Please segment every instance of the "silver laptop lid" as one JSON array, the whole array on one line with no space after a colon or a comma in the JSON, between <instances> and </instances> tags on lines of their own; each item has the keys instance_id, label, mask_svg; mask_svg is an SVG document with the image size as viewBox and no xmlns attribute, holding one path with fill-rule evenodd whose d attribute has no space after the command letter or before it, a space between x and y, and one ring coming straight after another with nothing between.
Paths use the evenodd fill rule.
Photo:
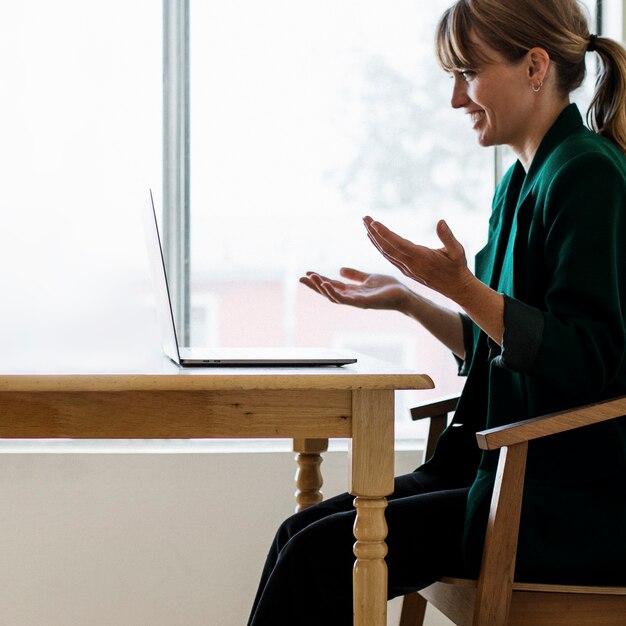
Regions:
<instances>
[{"instance_id":1,"label":"silver laptop lid","mask_svg":"<svg viewBox=\"0 0 626 626\"><path fill-rule=\"evenodd\" d=\"M150 209L143 212L144 216L146 241L155 298L157 298L157 311L163 348L166 355L176 362L180 364L180 353L166 275L166 270L152 191L150 189Z\"/></svg>"},{"instance_id":2,"label":"silver laptop lid","mask_svg":"<svg viewBox=\"0 0 626 626\"><path fill-rule=\"evenodd\" d=\"M144 211L145 233L155 296L163 348L166 355L181 366L258 366L262 365L283 366L318 366L333 365L338 366L353 363L357 360L352 354L341 354L324 349L281 348L257 349L228 348L216 350L212 348L210 356L207 349L180 347L177 335L160 236L152 191L150 189L150 206Z\"/></svg>"}]
</instances>

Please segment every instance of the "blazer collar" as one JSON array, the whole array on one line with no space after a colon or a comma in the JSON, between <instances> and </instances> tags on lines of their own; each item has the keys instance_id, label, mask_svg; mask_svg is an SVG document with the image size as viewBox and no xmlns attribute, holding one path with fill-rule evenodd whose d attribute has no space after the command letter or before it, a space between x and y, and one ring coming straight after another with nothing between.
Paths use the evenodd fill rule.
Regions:
<instances>
[{"instance_id":1,"label":"blazer collar","mask_svg":"<svg viewBox=\"0 0 626 626\"><path fill-rule=\"evenodd\" d=\"M476 268L483 267L481 279L495 289L499 289L502 270L507 248L515 242L517 231L518 221L524 218L526 211L521 209L535 182L539 176L546 161L555 148L570 134L582 125L582 119L576 104L571 104L564 109L543 138L527 173L524 170L519 159L516 163L507 184L507 189L504 196L501 200L506 208L501 214L501 220L498 224L498 233L494 240L489 257L482 258L477 255ZM511 257L508 262L513 263Z\"/></svg>"},{"instance_id":2,"label":"blazer collar","mask_svg":"<svg viewBox=\"0 0 626 626\"><path fill-rule=\"evenodd\" d=\"M577 105L573 103L565 108L550 128L542 140L532 161L530 168L526 175L520 194L518 205L522 203L532 187L534 182L548 157L559 144L568 136L577 129L583 125L583 121Z\"/></svg>"}]
</instances>

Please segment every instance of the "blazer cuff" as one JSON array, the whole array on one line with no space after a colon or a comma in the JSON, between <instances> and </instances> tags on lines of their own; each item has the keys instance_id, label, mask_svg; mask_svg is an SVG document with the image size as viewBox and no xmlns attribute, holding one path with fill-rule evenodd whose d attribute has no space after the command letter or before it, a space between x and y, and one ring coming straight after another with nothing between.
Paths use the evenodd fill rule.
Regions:
<instances>
[{"instance_id":1,"label":"blazer cuff","mask_svg":"<svg viewBox=\"0 0 626 626\"><path fill-rule=\"evenodd\" d=\"M499 367L510 369L517 372L528 373L532 370L542 341L544 327L545 323L543 313L538 309L508 296L504 295L504 332L501 348L490 340L490 352L493 357L493 364Z\"/></svg>"}]
</instances>

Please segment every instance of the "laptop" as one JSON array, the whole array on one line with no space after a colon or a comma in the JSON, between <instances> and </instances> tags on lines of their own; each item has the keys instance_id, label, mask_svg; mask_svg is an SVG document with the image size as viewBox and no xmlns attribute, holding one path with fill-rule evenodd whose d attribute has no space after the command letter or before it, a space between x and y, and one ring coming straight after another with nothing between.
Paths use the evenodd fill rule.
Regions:
<instances>
[{"instance_id":1,"label":"laptop","mask_svg":"<svg viewBox=\"0 0 626 626\"><path fill-rule=\"evenodd\" d=\"M180 347L172 307L161 241L152 191L150 189L150 202L144 214L144 221L146 240L164 352L172 360L182 367L237 366L253 367L258 366L340 366L357 362L354 356L320 348L194 348Z\"/></svg>"}]
</instances>

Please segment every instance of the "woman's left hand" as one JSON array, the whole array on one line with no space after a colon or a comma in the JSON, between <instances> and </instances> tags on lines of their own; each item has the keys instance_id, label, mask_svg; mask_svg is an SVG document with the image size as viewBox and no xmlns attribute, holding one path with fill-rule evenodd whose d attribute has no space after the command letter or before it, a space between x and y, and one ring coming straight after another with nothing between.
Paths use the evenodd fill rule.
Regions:
<instances>
[{"instance_id":1,"label":"woman's left hand","mask_svg":"<svg viewBox=\"0 0 626 626\"><path fill-rule=\"evenodd\" d=\"M443 245L443 248L433 249L415 244L401 237L367 215L363 220L369 237L383 256L410 278L444 295L460 304L470 284L475 278L468 267L464 249L454 236L444 220L438 222L436 232Z\"/></svg>"}]
</instances>

